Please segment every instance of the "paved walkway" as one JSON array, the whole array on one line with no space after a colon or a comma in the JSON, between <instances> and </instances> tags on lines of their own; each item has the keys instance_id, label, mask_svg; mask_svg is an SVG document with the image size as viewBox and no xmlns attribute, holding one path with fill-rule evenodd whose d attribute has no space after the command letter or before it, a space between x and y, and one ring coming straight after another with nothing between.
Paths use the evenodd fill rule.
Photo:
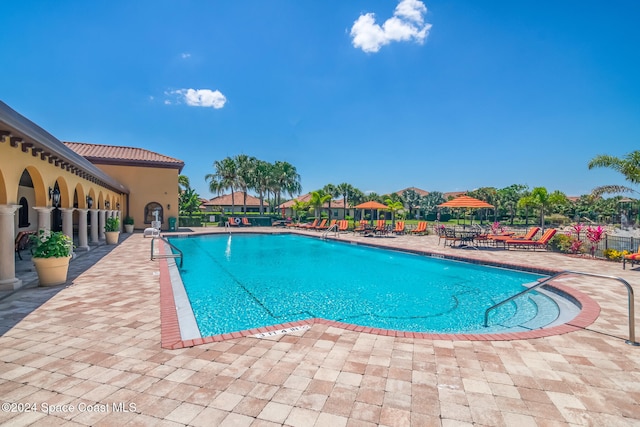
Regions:
<instances>
[{"instance_id":1,"label":"paved walkway","mask_svg":"<svg viewBox=\"0 0 640 427\"><path fill-rule=\"evenodd\" d=\"M624 344L628 336L627 293L620 283L598 279L563 279L563 284L581 290L599 303L602 313L590 327L565 334L527 340L499 341L461 341L400 338L349 331L326 324L316 324L304 331L262 339L245 337L175 350L161 349L159 293L159 261L149 261L150 240L134 233L115 247L100 247L71 262L70 282L64 287L23 289L0 300L0 399L3 403L0 422L12 425L55 425L332 426L565 426L640 426L640 348ZM364 238L349 234L338 237L416 250L540 268L578 270L623 277L638 289L640 269L623 271L620 264L543 252L450 249L438 245L438 237Z\"/></svg>"}]
</instances>

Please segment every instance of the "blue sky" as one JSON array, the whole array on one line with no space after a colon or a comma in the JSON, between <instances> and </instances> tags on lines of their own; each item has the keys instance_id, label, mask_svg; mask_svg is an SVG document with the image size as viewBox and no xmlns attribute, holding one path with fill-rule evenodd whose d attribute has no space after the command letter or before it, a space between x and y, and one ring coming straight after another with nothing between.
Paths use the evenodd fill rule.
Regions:
<instances>
[{"instance_id":1,"label":"blue sky","mask_svg":"<svg viewBox=\"0 0 640 427\"><path fill-rule=\"evenodd\" d=\"M204 176L212 171L212 161L243 153L268 161L285 160L298 167L305 193L331 183L348 182L364 191L387 193L411 186L443 192L523 184L579 196L602 184L625 184L621 175L609 170L588 170L587 163L597 154L621 156L640 148L640 34L637 23L640 1L480 1L476 0L392 1L324 0L310 1L62 0L57 2L24 0L2 3L0 99L62 140L141 147L184 160L184 173L202 197L211 198Z\"/></svg>"}]
</instances>

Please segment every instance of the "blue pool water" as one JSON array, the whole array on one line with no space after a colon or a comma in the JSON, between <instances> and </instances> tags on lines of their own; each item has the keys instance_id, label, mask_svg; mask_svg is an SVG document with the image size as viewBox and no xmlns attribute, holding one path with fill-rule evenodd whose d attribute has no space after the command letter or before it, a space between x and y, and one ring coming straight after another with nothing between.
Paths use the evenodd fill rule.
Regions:
<instances>
[{"instance_id":1,"label":"blue pool water","mask_svg":"<svg viewBox=\"0 0 640 427\"><path fill-rule=\"evenodd\" d=\"M208 336L312 318L322 318L365 326L405 331L437 333L484 333L502 331L510 327L525 330L518 326L536 317L539 305L526 297L492 312L490 328L483 328L484 311L492 305L522 290L522 285L536 281L539 275L440 259L405 253L287 234L283 235L250 234L246 235L214 235L171 239L171 243L183 251L185 261L181 276L201 334ZM537 298L547 298L534 292Z\"/></svg>"}]
</instances>

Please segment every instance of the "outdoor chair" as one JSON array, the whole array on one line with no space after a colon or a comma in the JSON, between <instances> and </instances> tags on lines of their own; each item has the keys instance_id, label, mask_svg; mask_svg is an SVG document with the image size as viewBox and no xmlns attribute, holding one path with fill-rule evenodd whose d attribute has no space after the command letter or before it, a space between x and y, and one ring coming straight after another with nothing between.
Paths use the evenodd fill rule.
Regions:
<instances>
[{"instance_id":1,"label":"outdoor chair","mask_svg":"<svg viewBox=\"0 0 640 427\"><path fill-rule=\"evenodd\" d=\"M377 220L376 226L374 230L376 234L384 234L387 232L386 227L386 221L384 220Z\"/></svg>"},{"instance_id":2,"label":"outdoor chair","mask_svg":"<svg viewBox=\"0 0 640 427\"><path fill-rule=\"evenodd\" d=\"M622 262L623 260L623 269L626 269L626 263L630 263L632 267L636 264L640 264L640 247L639 247L636 253L629 254L624 256Z\"/></svg>"},{"instance_id":3,"label":"outdoor chair","mask_svg":"<svg viewBox=\"0 0 640 427\"><path fill-rule=\"evenodd\" d=\"M27 249L31 250L31 236L35 233L31 231L20 231L17 235L15 239L15 252L18 256L21 261L22 257L20 252Z\"/></svg>"},{"instance_id":4,"label":"outdoor chair","mask_svg":"<svg viewBox=\"0 0 640 427\"><path fill-rule=\"evenodd\" d=\"M516 248L535 249L539 248L546 249L550 241L558 230L551 228L546 230L539 240L525 239L509 239L504 242L505 246L510 248L512 247Z\"/></svg>"},{"instance_id":5,"label":"outdoor chair","mask_svg":"<svg viewBox=\"0 0 640 427\"><path fill-rule=\"evenodd\" d=\"M444 246L447 246L447 243L452 248L457 241L459 243L461 239L457 236L454 228L445 227L444 230Z\"/></svg>"},{"instance_id":6,"label":"outdoor chair","mask_svg":"<svg viewBox=\"0 0 640 427\"><path fill-rule=\"evenodd\" d=\"M310 224L302 224L298 226L298 228L307 229L312 229L316 226L318 225L318 219L316 219Z\"/></svg>"},{"instance_id":7,"label":"outdoor chair","mask_svg":"<svg viewBox=\"0 0 640 427\"><path fill-rule=\"evenodd\" d=\"M241 224L241 219L239 218L233 217L229 217L228 220L228 225L233 227L238 226Z\"/></svg>"},{"instance_id":8,"label":"outdoor chair","mask_svg":"<svg viewBox=\"0 0 640 427\"><path fill-rule=\"evenodd\" d=\"M364 233L366 230L367 232L367 225L368 221L366 220L360 220L358 226L353 229L354 233Z\"/></svg>"},{"instance_id":9,"label":"outdoor chair","mask_svg":"<svg viewBox=\"0 0 640 427\"><path fill-rule=\"evenodd\" d=\"M406 233L405 232L405 222L403 221L397 221L395 225L395 228L391 232L398 235Z\"/></svg>"},{"instance_id":10,"label":"outdoor chair","mask_svg":"<svg viewBox=\"0 0 640 427\"><path fill-rule=\"evenodd\" d=\"M315 230L321 230L326 228L327 219L322 219L322 221L317 225L313 227L311 227Z\"/></svg>"},{"instance_id":11,"label":"outdoor chair","mask_svg":"<svg viewBox=\"0 0 640 427\"><path fill-rule=\"evenodd\" d=\"M347 220L341 220L339 221L338 222L338 231L340 232L344 232L348 231L349 223L349 221Z\"/></svg>"},{"instance_id":12,"label":"outdoor chair","mask_svg":"<svg viewBox=\"0 0 640 427\"><path fill-rule=\"evenodd\" d=\"M499 242L506 246L506 241L511 240L532 240L540 230L540 227L531 227L526 234L522 235L514 235L514 233L507 233L495 235L488 235L487 237L494 242L494 244Z\"/></svg>"},{"instance_id":13,"label":"outdoor chair","mask_svg":"<svg viewBox=\"0 0 640 427\"><path fill-rule=\"evenodd\" d=\"M427 221L419 221L416 228L412 230L411 231L412 234L426 234L427 232Z\"/></svg>"},{"instance_id":14,"label":"outdoor chair","mask_svg":"<svg viewBox=\"0 0 640 427\"><path fill-rule=\"evenodd\" d=\"M241 221L241 225L244 226L252 226L251 222L249 221L247 217L242 217Z\"/></svg>"}]
</instances>

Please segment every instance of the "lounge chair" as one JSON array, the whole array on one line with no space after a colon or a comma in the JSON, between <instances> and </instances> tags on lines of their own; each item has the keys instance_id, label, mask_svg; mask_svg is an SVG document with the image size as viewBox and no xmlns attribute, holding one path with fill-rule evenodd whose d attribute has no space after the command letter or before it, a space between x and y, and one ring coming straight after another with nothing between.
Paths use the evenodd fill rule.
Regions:
<instances>
[{"instance_id":1,"label":"lounge chair","mask_svg":"<svg viewBox=\"0 0 640 427\"><path fill-rule=\"evenodd\" d=\"M623 269L626 269L626 263L630 263L632 267L635 264L640 264L640 247L639 247L637 252L635 253L629 254L624 256L623 259Z\"/></svg>"},{"instance_id":2,"label":"lounge chair","mask_svg":"<svg viewBox=\"0 0 640 427\"><path fill-rule=\"evenodd\" d=\"M233 217L229 217L228 220L228 225L231 226L239 226L241 222L241 219L239 218Z\"/></svg>"},{"instance_id":3,"label":"lounge chair","mask_svg":"<svg viewBox=\"0 0 640 427\"><path fill-rule=\"evenodd\" d=\"M486 239L492 240L495 244L499 242L506 246L506 241L518 239L519 240L533 240L536 234L540 231L540 227L531 227L526 234L522 235L514 235L514 233L509 232L501 234L493 234L495 235L489 234Z\"/></svg>"},{"instance_id":4,"label":"lounge chair","mask_svg":"<svg viewBox=\"0 0 640 427\"><path fill-rule=\"evenodd\" d=\"M385 234L387 233L386 224L386 220L377 220L376 225L374 230L376 234Z\"/></svg>"},{"instance_id":5,"label":"lounge chair","mask_svg":"<svg viewBox=\"0 0 640 427\"><path fill-rule=\"evenodd\" d=\"M339 220L338 223L338 231L340 232L344 232L348 231L349 223L349 221L347 220Z\"/></svg>"},{"instance_id":6,"label":"lounge chair","mask_svg":"<svg viewBox=\"0 0 640 427\"><path fill-rule=\"evenodd\" d=\"M353 229L354 233L363 233L367 231L368 230L368 226L367 228L368 221L366 220L360 220L358 226Z\"/></svg>"},{"instance_id":7,"label":"lounge chair","mask_svg":"<svg viewBox=\"0 0 640 427\"><path fill-rule=\"evenodd\" d=\"M21 251L26 250L31 248L31 236L35 233L31 231L19 231L15 239L15 252L18 256L20 260L22 260Z\"/></svg>"},{"instance_id":8,"label":"lounge chair","mask_svg":"<svg viewBox=\"0 0 640 427\"><path fill-rule=\"evenodd\" d=\"M242 217L241 221L241 225L244 226L252 226L251 222L249 221L247 217Z\"/></svg>"},{"instance_id":9,"label":"lounge chair","mask_svg":"<svg viewBox=\"0 0 640 427\"><path fill-rule=\"evenodd\" d=\"M311 229L315 228L318 224L318 219L316 219L310 224L303 224L298 226L298 228L307 229Z\"/></svg>"},{"instance_id":10,"label":"lounge chair","mask_svg":"<svg viewBox=\"0 0 640 427\"><path fill-rule=\"evenodd\" d=\"M397 221L395 225L395 227L392 231L392 233L399 235L400 234L404 234L405 232L405 222L403 221Z\"/></svg>"},{"instance_id":11,"label":"lounge chair","mask_svg":"<svg viewBox=\"0 0 640 427\"><path fill-rule=\"evenodd\" d=\"M311 227L315 230L321 230L325 228L326 228L327 219L322 219L322 221L317 225L313 227Z\"/></svg>"},{"instance_id":12,"label":"lounge chair","mask_svg":"<svg viewBox=\"0 0 640 427\"><path fill-rule=\"evenodd\" d=\"M420 221L415 229L411 230L411 233L414 234L426 234L427 232L427 221Z\"/></svg>"},{"instance_id":13,"label":"lounge chair","mask_svg":"<svg viewBox=\"0 0 640 427\"><path fill-rule=\"evenodd\" d=\"M551 240L558 230L551 228L546 230L539 240L513 239L506 240L504 243L506 247L522 248L533 249L539 248L546 249L550 240Z\"/></svg>"},{"instance_id":14,"label":"lounge chair","mask_svg":"<svg viewBox=\"0 0 640 427\"><path fill-rule=\"evenodd\" d=\"M317 229L321 230L327 230L333 227L337 224L337 220L336 219L332 219L329 224L330 225L325 225L324 227L320 228Z\"/></svg>"}]
</instances>

